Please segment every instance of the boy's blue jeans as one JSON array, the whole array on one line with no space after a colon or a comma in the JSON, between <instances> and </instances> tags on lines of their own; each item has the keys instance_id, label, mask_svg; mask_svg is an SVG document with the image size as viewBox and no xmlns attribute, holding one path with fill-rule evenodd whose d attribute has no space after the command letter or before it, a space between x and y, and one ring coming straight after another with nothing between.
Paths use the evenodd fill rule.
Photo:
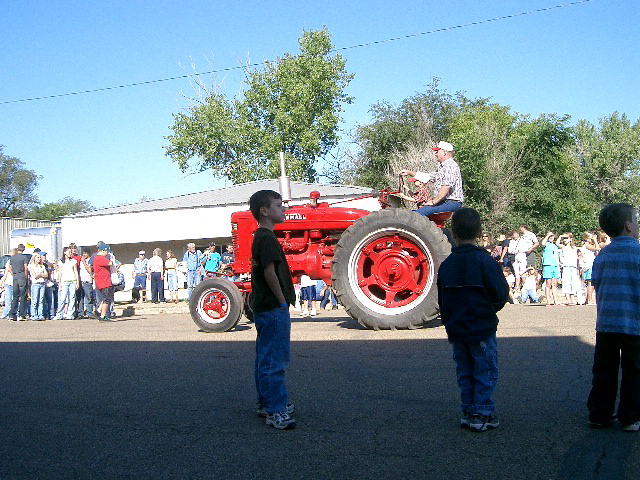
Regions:
<instances>
[{"instance_id":1,"label":"boy's blue jeans","mask_svg":"<svg viewBox=\"0 0 640 480\"><path fill-rule=\"evenodd\" d=\"M494 412L495 406L492 396L498 381L497 348L497 341L495 334L484 341L476 342L453 341L453 357L456 363L457 380L461 393L461 405L462 411L472 415L490 415Z\"/></svg>"},{"instance_id":2,"label":"boy's blue jeans","mask_svg":"<svg viewBox=\"0 0 640 480\"><path fill-rule=\"evenodd\" d=\"M255 379L258 404L264 407L269 414L285 411L288 397L285 381L285 371L290 361L290 335L291 321L288 307L281 307L273 310L254 314L254 320L257 331L255 369Z\"/></svg>"}]
</instances>

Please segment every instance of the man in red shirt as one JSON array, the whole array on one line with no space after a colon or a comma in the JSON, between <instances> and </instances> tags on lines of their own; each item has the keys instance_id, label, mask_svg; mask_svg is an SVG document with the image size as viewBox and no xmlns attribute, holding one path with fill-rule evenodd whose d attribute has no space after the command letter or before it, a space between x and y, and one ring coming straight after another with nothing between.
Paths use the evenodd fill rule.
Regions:
<instances>
[{"instance_id":1,"label":"man in red shirt","mask_svg":"<svg viewBox=\"0 0 640 480\"><path fill-rule=\"evenodd\" d=\"M109 246L105 244L101 244L97 253L94 258L93 264L94 276L96 287L101 293L103 298L98 310L99 311L98 318L100 322L110 322L112 321L108 314L110 306L113 302L114 296L114 290L111 281L111 269L112 261L107 256L109 250Z\"/></svg>"}]
</instances>

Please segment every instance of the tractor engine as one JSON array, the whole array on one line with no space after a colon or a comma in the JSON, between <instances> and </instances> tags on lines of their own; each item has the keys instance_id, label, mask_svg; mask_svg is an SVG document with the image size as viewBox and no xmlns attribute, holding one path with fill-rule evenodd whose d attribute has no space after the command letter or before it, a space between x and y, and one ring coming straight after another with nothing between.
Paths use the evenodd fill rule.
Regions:
<instances>
[{"instance_id":1,"label":"tractor engine","mask_svg":"<svg viewBox=\"0 0 640 480\"><path fill-rule=\"evenodd\" d=\"M320 195L318 192L311 192L311 200L309 204L289 208L285 215L285 222L276 225L274 231L284 250L295 283L303 273L314 279L321 279L329 286L332 282L331 268L336 245L343 232L358 219L369 214L366 210L348 208L330 207L328 203L317 201ZM231 217L233 243L235 256L234 265L234 274L251 273L251 245L254 233L258 226L250 211L233 213ZM245 291L251 287L245 281L240 289Z\"/></svg>"}]
</instances>

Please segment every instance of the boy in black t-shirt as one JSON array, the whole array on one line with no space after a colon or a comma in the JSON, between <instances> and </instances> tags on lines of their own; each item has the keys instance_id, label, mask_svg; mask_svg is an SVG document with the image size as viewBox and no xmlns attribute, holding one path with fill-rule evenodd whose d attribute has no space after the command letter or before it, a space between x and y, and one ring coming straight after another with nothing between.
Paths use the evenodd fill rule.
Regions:
<instances>
[{"instance_id":1,"label":"boy in black t-shirt","mask_svg":"<svg viewBox=\"0 0 640 480\"><path fill-rule=\"evenodd\" d=\"M296 423L290 415L295 408L289 403L285 380L285 372L290 360L290 323L289 305L295 303L295 293L288 264L284 252L273 231L275 225L284 221L285 210L280 194L271 190L262 190L253 194L249 200L250 210L260 225L254 235L252 246L252 284L254 321L257 329L255 375L259 416L266 417L266 424L282 430L294 428Z\"/></svg>"}]
</instances>

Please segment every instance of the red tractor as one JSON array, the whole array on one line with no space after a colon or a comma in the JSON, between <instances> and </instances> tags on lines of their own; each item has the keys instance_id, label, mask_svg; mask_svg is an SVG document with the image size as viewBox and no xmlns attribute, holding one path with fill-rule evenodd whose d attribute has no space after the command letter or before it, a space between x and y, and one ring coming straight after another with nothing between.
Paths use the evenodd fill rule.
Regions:
<instances>
[{"instance_id":1,"label":"red tractor","mask_svg":"<svg viewBox=\"0 0 640 480\"><path fill-rule=\"evenodd\" d=\"M427 218L406 209L394 208L389 205L389 195L396 193L386 189L381 192L378 198L383 208L375 212L352 208L336 207L320 201L320 193L312 192L308 204L287 209L285 222L276 226L275 233L283 247L295 282L303 273L333 286L339 301L350 316L367 328L380 329L413 329L433 319L438 315L436 276L439 265L450 252L450 243L442 228L450 213L437 214ZM250 302L251 243L257 223L249 211L232 213L231 220L235 259L232 273L241 280L232 282L224 278L204 279L193 291L190 302L190 313L196 324L205 332L222 332L233 329L244 312L251 319Z\"/></svg>"}]
</instances>

